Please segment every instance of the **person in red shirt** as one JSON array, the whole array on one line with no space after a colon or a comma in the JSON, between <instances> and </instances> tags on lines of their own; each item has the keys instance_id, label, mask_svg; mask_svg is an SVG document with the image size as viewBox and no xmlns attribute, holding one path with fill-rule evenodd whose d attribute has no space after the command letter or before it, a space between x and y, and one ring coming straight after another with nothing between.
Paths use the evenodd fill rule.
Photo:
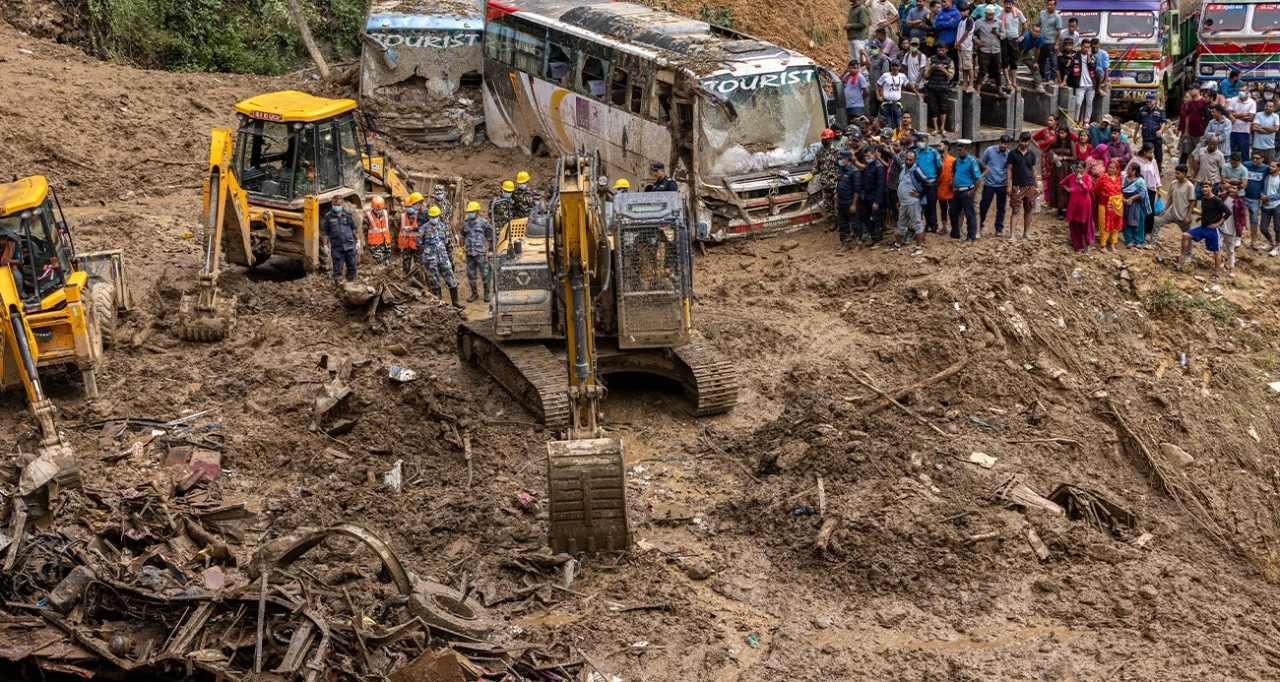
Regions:
<instances>
[{"instance_id":1,"label":"person in red shirt","mask_svg":"<svg viewBox=\"0 0 1280 682\"><path fill-rule=\"evenodd\" d=\"M1198 85L1192 84L1188 91L1187 99L1182 103L1179 114L1179 128L1182 135L1179 145L1181 152L1179 163L1185 164L1193 151L1199 144L1201 138L1204 134L1210 117L1209 101L1202 96Z\"/></svg>"}]
</instances>

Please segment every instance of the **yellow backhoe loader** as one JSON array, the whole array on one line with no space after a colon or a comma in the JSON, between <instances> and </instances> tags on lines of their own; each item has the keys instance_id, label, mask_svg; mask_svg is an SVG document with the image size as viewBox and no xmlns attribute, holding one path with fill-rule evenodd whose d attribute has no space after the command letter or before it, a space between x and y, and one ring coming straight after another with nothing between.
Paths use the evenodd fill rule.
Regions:
<instances>
[{"instance_id":1,"label":"yellow backhoe loader","mask_svg":"<svg viewBox=\"0 0 1280 682\"><path fill-rule=\"evenodd\" d=\"M238 129L215 129L211 136L209 164L203 187L202 233L204 260L197 293L184 296L180 305L179 335L186 340L213 341L225 338L235 324L235 297L220 299L217 287L223 261L252 268L275 256L298 260L308 273L321 269L323 262L319 230L320 219L335 197L343 197L359 223L369 199L383 195L389 211L399 210L414 188L414 181L402 172L388 154L375 154L372 139L377 137L371 119L357 110L353 99L326 99L296 91L278 91L237 102Z\"/></svg>"},{"instance_id":2,"label":"yellow backhoe loader","mask_svg":"<svg viewBox=\"0 0 1280 682\"><path fill-rule=\"evenodd\" d=\"M655 374L682 383L697 415L730 411L736 401L739 383L733 366L715 351L692 340L690 306L692 291L691 241L679 192L620 195L608 203L599 193L605 179L597 177L598 160L579 154L558 160L549 214L517 219L501 227L493 256L495 291L493 317L461 324L458 337L460 357L481 366L549 426L567 428L567 439L548 444L550 544L557 551L625 550L630 545L625 496L625 471L621 441L603 437L599 411L605 388L600 376L615 372Z\"/></svg>"},{"instance_id":3,"label":"yellow backhoe loader","mask_svg":"<svg viewBox=\"0 0 1280 682\"><path fill-rule=\"evenodd\" d=\"M45 394L39 373L40 369L60 365L70 365L81 373L87 396L97 398L96 368L105 347L114 337L117 312L127 308L129 298L121 250L76 254L69 229L57 200L44 176L32 176L0 186L0 303L4 310L4 322L0 327L0 390L22 385L41 432L40 455L47 460L72 455L56 428L53 405ZM25 489L44 483L25 476L20 486ZM45 467L45 472L56 473L57 469Z\"/></svg>"}]
</instances>

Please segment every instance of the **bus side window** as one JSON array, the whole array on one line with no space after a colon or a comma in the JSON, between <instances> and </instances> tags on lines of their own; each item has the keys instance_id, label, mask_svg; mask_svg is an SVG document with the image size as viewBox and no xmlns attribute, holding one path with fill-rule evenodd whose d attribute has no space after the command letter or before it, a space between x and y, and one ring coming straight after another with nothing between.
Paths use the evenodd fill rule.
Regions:
<instances>
[{"instance_id":1,"label":"bus side window","mask_svg":"<svg viewBox=\"0 0 1280 682\"><path fill-rule=\"evenodd\" d=\"M637 78L631 85L630 111L635 114L642 114L643 110L645 88L643 79Z\"/></svg>"},{"instance_id":2,"label":"bus side window","mask_svg":"<svg viewBox=\"0 0 1280 682\"><path fill-rule=\"evenodd\" d=\"M671 119L671 111L673 103L673 84L657 80L655 83L655 94L652 115L656 117L659 122L669 122Z\"/></svg>"},{"instance_id":3,"label":"bus side window","mask_svg":"<svg viewBox=\"0 0 1280 682\"><path fill-rule=\"evenodd\" d=\"M612 78L610 86L610 103L619 107L625 107L628 93L630 77L628 73L624 70L615 66L612 73Z\"/></svg>"},{"instance_id":4,"label":"bus side window","mask_svg":"<svg viewBox=\"0 0 1280 682\"><path fill-rule=\"evenodd\" d=\"M568 86L571 81L575 60L567 48L555 43L549 43L549 53L545 77L558 83L562 86Z\"/></svg>"},{"instance_id":5,"label":"bus side window","mask_svg":"<svg viewBox=\"0 0 1280 682\"><path fill-rule=\"evenodd\" d=\"M593 97L603 99L606 94L606 75L609 67L605 61L595 57L585 56L581 76L581 83L582 91Z\"/></svg>"},{"instance_id":6,"label":"bus side window","mask_svg":"<svg viewBox=\"0 0 1280 682\"><path fill-rule=\"evenodd\" d=\"M542 37L517 29L514 33L514 59L512 64L517 70L531 74L541 73L543 67L544 41Z\"/></svg>"}]
</instances>

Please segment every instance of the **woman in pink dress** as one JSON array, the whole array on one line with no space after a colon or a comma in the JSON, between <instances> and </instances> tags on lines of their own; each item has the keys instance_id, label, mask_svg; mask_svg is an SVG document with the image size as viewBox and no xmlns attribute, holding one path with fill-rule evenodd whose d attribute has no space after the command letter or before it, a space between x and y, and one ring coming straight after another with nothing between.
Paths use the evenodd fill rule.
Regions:
<instances>
[{"instance_id":1,"label":"woman in pink dress","mask_svg":"<svg viewBox=\"0 0 1280 682\"><path fill-rule=\"evenodd\" d=\"M1094 242L1093 178L1084 172L1084 164L1077 161L1073 173L1064 178L1059 185L1066 191L1068 198L1066 213L1072 247L1076 253L1090 254L1090 245Z\"/></svg>"},{"instance_id":2,"label":"woman in pink dress","mask_svg":"<svg viewBox=\"0 0 1280 682\"><path fill-rule=\"evenodd\" d=\"M1085 162L1085 172L1095 180L1104 174L1108 160L1108 149L1106 144L1100 144L1091 150Z\"/></svg>"}]
</instances>

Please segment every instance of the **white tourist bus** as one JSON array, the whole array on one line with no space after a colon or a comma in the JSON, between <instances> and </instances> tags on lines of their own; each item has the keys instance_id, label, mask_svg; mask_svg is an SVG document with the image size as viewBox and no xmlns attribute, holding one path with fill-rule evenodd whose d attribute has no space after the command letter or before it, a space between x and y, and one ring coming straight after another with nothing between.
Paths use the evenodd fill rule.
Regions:
<instances>
[{"instance_id":1,"label":"white tourist bus","mask_svg":"<svg viewBox=\"0 0 1280 682\"><path fill-rule=\"evenodd\" d=\"M636 190L649 182L651 163L663 162L686 194L699 238L715 240L802 225L822 217L810 171L820 134L830 118L844 125L843 95L836 76L805 56L725 28L624 1L584 5L556 0L510 0L520 5L488 1L486 7L484 78L487 135L497 146L518 147L531 154L567 154L579 149L599 150L610 178L627 178Z\"/></svg>"}]
</instances>

